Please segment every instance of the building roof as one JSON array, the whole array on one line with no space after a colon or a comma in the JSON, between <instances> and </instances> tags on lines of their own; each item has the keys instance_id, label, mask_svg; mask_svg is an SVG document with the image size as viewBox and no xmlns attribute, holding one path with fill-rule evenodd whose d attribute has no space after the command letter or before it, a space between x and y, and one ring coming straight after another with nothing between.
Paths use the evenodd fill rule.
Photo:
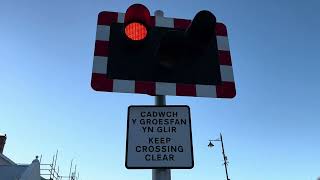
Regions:
<instances>
[{"instance_id":1,"label":"building roof","mask_svg":"<svg viewBox=\"0 0 320 180\"><path fill-rule=\"evenodd\" d=\"M1 163L0 164L1 165L16 165L16 163L15 163L7 157L4 155L0 153L0 162L3 162ZM2 163L5 162L4 164Z\"/></svg>"}]
</instances>

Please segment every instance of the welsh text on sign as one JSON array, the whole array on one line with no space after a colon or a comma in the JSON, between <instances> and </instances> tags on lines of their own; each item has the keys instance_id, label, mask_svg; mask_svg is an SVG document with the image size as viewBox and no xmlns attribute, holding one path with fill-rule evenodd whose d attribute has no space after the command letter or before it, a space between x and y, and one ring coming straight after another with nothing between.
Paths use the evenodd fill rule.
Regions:
<instances>
[{"instance_id":1,"label":"welsh text on sign","mask_svg":"<svg viewBox=\"0 0 320 180\"><path fill-rule=\"evenodd\" d=\"M194 164L193 159L192 138L191 129L190 108L187 106L129 106L128 111L127 134L126 159L126 167L130 169L141 168L141 169L154 168L181 168L188 169L192 168Z\"/></svg>"}]
</instances>

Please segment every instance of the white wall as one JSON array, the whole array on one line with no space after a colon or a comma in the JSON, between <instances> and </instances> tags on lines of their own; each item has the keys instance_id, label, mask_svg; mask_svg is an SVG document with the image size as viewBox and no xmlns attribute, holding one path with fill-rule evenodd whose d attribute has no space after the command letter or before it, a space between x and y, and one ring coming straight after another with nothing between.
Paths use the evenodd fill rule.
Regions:
<instances>
[{"instance_id":1,"label":"white wall","mask_svg":"<svg viewBox=\"0 0 320 180\"><path fill-rule=\"evenodd\" d=\"M33 160L32 164L30 164L30 165L22 175L20 179L18 180L40 180L40 163L38 159L34 159L36 160Z\"/></svg>"}]
</instances>

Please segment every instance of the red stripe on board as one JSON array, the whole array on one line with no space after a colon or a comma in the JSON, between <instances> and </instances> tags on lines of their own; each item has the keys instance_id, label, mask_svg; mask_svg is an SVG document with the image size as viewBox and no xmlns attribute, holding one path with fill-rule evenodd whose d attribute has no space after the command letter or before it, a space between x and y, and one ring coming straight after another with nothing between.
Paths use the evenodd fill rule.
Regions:
<instances>
[{"instance_id":1,"label":"red stripe on board","mask_svg":"<svg viewBox=\"0 0 320 180\"><path fill-rule=\"evenodd\" d=\"M219 36L227 36L227 31L226 26L222 23L217 23L216 26L216 35Z\"/></svg>"},{"instance_id":2,"label":"red stripe on board","mask_svg":"<svg viewBox=\"0 0 320 180\"><path fill-rule=\"evenodd\" d=\"M183 30L188 28L191 23L191 20L181 19L174 19L174 28L177 29L183 29Z\"/></svg>"},{"instance_id":3,"label":"red stripe on board","mask_svg":"<svg viewBox=\"0 0 320 180\"><path fill-rule=\"evenodd\" d=\"M196 96L196 85L190 84L176 84L176 95L179 96Z\"/></svg>"},{"instance_id":4,"label":"red stripe on board","mask_svg":"<svg viewBox=\"0 0 320 180\"><path fill-rule=\"evenodd\" d=\"M94 55L97 56L108 56L109 54L109 42L107 41L102 41L96 40L95 45L95 50Z\"/></svg>"},{"instance_id":5,"label":"red stripe on board","mask_svg":"<svg viewBox=\"0 0 320 180\"><path fill-rule=\"evenodd\" d=\"M218 52L218 56L220 65L227 65L232 66L230 51L223 51L219 50Z\"/></svg>"},{"instance_id":6,"label":"red stripe on board","mask_svg":"<svg viewBox=\"0 0 320 180\"><path fill-rule=\"evenodd\" d=\"M217 85L216 87L217 95L218 98L232 98L236 96L236 94L235 83L233 82L222 82L222 84L221 85Z\"/></svg>"},{"instance_id":7,"label":"red stripe on board","mask_svg":"<svg viewBox=\"0 0 320 180\"><path fill-rule=\"evenodd\" d=\"M91 86L94 90L99 91L105 91L112 92L113 90L113 80L107 78L106 74L104 74L92 73Z\"/></svg>"},{"instance_id":8,"label":"red stripe on board","mask_svg":"<svg viewBox=\"0 0 320 180\"><path fill-rule=\"evenodd\" d=\"M155 24L156 19L155 21L155 16L151 16L150 21L150 25L151 27L155 27L155 26L156 22Z\"/></svg>"},{"instance_id":9,"label":"red stripe on board","mask_svg":"<svg viewBox=\"0 0 320 180\"><path fill-rule=\"evenodd\" d=\"M147 94L151 95L155 95L155 82L151 82L139 81L135 81L135 93Z\"/></svg>"},{"instance_id":10,"label":"red stripe on board","mask_svg":"<svg viewBox=\"0 0 320 180\"><path fill-rule=\"evenodd\" d=\"M104 12L100 12L98 16L98 25L109 25L109 27L112 23L116 23L118 18L118 13L114 12L110 12L102 11Z\"/></svg>"}]
</instances>

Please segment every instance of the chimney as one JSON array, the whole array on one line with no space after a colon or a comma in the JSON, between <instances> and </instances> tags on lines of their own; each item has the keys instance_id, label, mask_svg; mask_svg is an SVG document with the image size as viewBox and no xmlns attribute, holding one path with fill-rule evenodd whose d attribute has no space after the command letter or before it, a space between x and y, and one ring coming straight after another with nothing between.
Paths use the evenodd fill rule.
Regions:
<instances>
[{"instance_id":1,"label":"chimney","mask_svg":"<svg viewBox=\"0 0 320 180\"><path fill-rule=\"evenodd\" d=\"M0 154L4 153L3 152L7 137L6 134L4 135L0 135Z\"/></svg>"}]
</instances>

